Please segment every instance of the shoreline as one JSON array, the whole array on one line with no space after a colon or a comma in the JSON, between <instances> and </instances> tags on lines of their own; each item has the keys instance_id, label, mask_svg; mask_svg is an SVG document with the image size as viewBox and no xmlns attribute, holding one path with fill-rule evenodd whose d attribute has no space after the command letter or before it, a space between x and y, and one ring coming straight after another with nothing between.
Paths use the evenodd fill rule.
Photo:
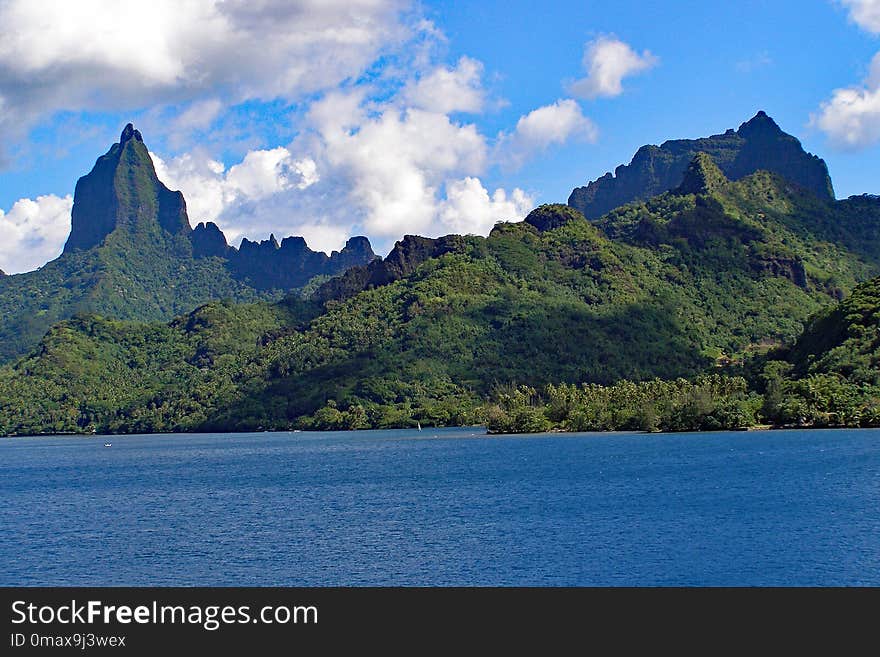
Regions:
<instances>
[{"instance_id":1,"label":"shoreline","mask_svg":"<svg viewBox=\"0 0 880 657\"><path fill-rule=\"evenodd\" d=\"M849 429L853 430L880 429L878 426L856 426L834 425L819 426L811 425L772 425L762 424L732 429L707 429L672 431L620 430L601 430L571 431L556 429L539 432L508 432L492 431L481 425L472 425L433 427L429 426L422 427L421 431L439 430L443 431L459 429L463 430L474 429L482 430L473 435L481 437L573 435L584 434L610 435L615 434L642 434L646 435L663 434L673 435L703 433L709 434L720 433L736 433L817 430L832 430ZM239 434L295 434L322 435L336 433L365 433L377 431L420 431L415 427L390 427L386 428L307 430L290 429L268 430L216 430L115 433L84 433L70 432L27 434L11 434L0 436L0 440L13 440L23 438L54 438L69 437L103 439L117 437L145 436Z\"/></svg>"}]
</instances>

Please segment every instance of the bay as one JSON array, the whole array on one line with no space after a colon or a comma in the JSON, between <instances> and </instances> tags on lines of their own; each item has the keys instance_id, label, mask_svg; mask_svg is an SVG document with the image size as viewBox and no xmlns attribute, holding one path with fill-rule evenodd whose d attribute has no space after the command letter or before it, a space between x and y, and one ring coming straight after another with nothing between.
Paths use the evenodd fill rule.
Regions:
<instances>
[{"instance_id":1,"label":"bay","mask_svg":"<svg viewBox=\"0 0 880 657\"><path fill-rule=\"evenodd\" d=\"M784 585L880 585L880 430L759 431L680 434L563 434L486 437L478 427L390 431L11 438L0 442L0 585L48 586L199 585L261 586L390 585L600 585Z\"/></svg>"}]
</instances>

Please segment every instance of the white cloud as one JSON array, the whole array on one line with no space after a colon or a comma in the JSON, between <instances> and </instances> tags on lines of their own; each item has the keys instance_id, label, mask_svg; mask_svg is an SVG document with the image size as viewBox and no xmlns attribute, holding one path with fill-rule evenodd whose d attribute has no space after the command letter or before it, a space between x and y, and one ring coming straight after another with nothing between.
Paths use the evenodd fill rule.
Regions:
<instances>
[{"instance_id":1,"label":"white cloud","mask_svg":"<svg viewBox=\"0 0 880 657\"><path fill-rule=\"evenodd\" d=\"M329 169L327 176L340 184L342 197L359 216L359 222L370 236L397 237L404 232L426 231L436 216L437 191L444 181L458 175L472 175L484 170L487 158L486 141L473 124L457 124L444 114L417 109L400 110L391 105L374 116L362 118L357 130L345 129L352 113L343 112L337 125L322 119L333 114L320 106L316 115L322 118L316 125L315 140L310 144L316 151L319 164ZM351 108L344 99L335 96L330 102Z\"/></svg>"},{"instance_id":2,"label":"white cloud","mask_svg":"<svg viewBox=\"0 0 880 657\"><path fill-rule=\"evenodd\" d=\"M855 23L865 30L876 34L880 32L880 0L840 0L841 4L849 10L849 18Z\"/></svg>"},{"instance_id":3,"label":"white cloud","mask_svg":"<svg viewBox=\"0 0 880 657\"><path fill-rule=\"evenodd\" d=\"M267 237L272 230L278 232L291 224L283 208L273 208L272 198L288 190L303 190L319 181L315 162L308 158L294 158L286 148L278 147L270 150L249 151L242 161L226 170L223 164L200 152L188 153L166 160L151 152L158 177L169 187L183 192L191 222L216 221L225 229L230 242L244 235ZM237 222L223 221L224 217L236 217ZM260 202L269 200L266 208L260 208Z\"/></svg>"},{"instance_id":4,"label":"white cloud","mask_svg":"<svg viewBox=\"0 0 880 657\"><path fill-rule=\"evenodd\" d=\"M622 82L624 78L651 69L658 63L659 59L647 50L639 54L626 43L611 35L604 35L586 44L583 60L583 65L588 75L570 84L569 92L576 96L586 98L595 98L601 96L617 96L623 92Z\"/></svg>"},{"instance_id":5,"label":"white cloud","mask_svg":"<svg viewBox=\"0 0 880 657\"><path fill-rule=\"evenodd\" d=\"M410 83L402 94L402 102L408 106L446 114L453 112L465 112L474 113L482 111L486 100L481 78L483 70L482 62L463 56L454 67L440 66L418 80Z\"/></svg>"},{"instance_id":6,"label":"white cloud","mask_svg":"<svg viewBox=\"0 0 880 657\"><path fill-rule=\"evenodd\" d=\"M41 0L9 0L0 4L0 105L4 106L0 129L19 132L57 111L116 111L202 101L185 120L203 121L212 115L211 99L223 98L228 105L248 100L294 99L335 86L362 73L387 48L405 41L412 29L402 23L403 0L191 0L182 3L177 0Z\"/></svg>"},{"instance_id":7,"label":"white cloud","mask_svg":"<svg viewBox=\"0 0 880 657\"><path fill-rule=\"evenodd\" d=\"M175 147L181 144L194 132L200 132L208 129L221 113L223 109L223 104L218 98L210 98L192 103L172 120L169 128L171 145Z\"/></svg>"},{"instance_id":8,"label":"white cloud","mask_svg":"<svg viewBox=\"0 0 880 657\"><path fill-rule=\"evenodd\" d=\"M518 168L530 157L541 152L551 145L560 145L571 139L578 139L589 142L595 142L598 137L598 128L589 118L585 116L577 102L571 99L561 99L552 104L538 108L523 116L518 120L515 130L510 134L500 135L496 156L505 168Z\"/></svg>"},{"instance_id":9,"label":"white cloud","mask_svg":"<svg viewBox=\"0 0 880 657\"><path fill-rule=\"evenodd\" d=\"M440 232L466 234L468 233L486 235L498 221L510 221L522 219L534 206L534 200L519 188L515 188L509 195L502 189L496 189L491 198L479 179L472 177L449 182L446 186L446 199L440 204L439 219L443 228Z\"/></svg>"},{"instance_id":10,"label":"white cloud","mask_svg":"<svg viewBox=\"0 0 880 657\"><path fill-rule=\"evenodd\" d=\"M187 211L192 223L216 219L231 200L225 181L225 166L202 151L196 151L165 160L154 153L150 152L158 178L171 189L182 191L187 205Z\"/></svg>"},{"instance_id":11,"label":"white cloud","mask_svg":"<svg viewBox=\"0 0 880 657\"><path fill-rule=\"evenodd\" d=\"M279 237L302 234L312 248L339 249L351 234L367 234L379 250L406 232L432 236L454 232L486 234L497 221L522 218L533 202L521 189L486 191L478 177L488 166L489 143L473 124L455 122L445 113L414 108L401 109L399 98L390 98L382 106L370 102L362 89L347 93L334 91L312 105L306 116L308 128L288 147L249 152L240 163L227 169L203 153L194 152L165 161L154 155L158 175L171 187L182 189L193 221L214 220L234 245L240 238L265 239L271 231ZM544 131L533 128L529 138L551 142L561 138L568 128L547 126ZM534 118L523 125L541 123Z\"/></svg>"},{"instance_id":12,"label":"white cloud","mask_svg":"<svg viewBox=\"0 0 880 657\"><path fill-rule=\"evenodd\" d=\"M228 188L232 194L244 196L249 199L258 200L292 187L303 189L318 181L315 163L311 159L294 160L288 150L282 146L269 150L250 151L241 163L231 167L225 177Z\"/></svg>"},{"instance_id":13,"label":"white cloud","mask_svg":"<svg viewBox=\"0 0 880 657\"><path fill-rule=\"evenodd\" d=\"M335 90L326 94L319 100L310 105L306 118L307 124L319 133L326 136L333 133L345 134L358 128L360 124L366 120L366 113L363 107L368 90L365 86L346 91Z\"/></svg>"},{"instance_id":14,"label":"white cloud","mask_svg":"<svg viewBox=\"0 0 880 657\"><path fill-rule=\"evenodd\" d=\"M880 141L880 52L872 60L869 74L861 85L837 89L832 92L831 98L820 105L819 111L811 116L811 124L822 130L836 147L854 150L867 147Z\"/></svg>"},{"instance_id":15,"label":"white cloud","mask_svg":"<svg viewBox=\"0 0 880 657\"><path fill-rule=\"evenodd\" d=\"M341 250L347 240L351 235L349 226L326 223L311 222L299 224L296 230L297 235L304 237L308 246L314 250L323 251L329 254L332 250Z\"/></svg>"},{"instance_id":16,"label":"white cloud","mask_svg":"<svg viewBox=\"0 0 880 657\"><path fill-rule=\"evenodd\" d=\"M4 236L0 242L0 266L7 274L31 271L60 255L70 230L73 200L71 196L60 197L53 195L38 196L35 200L26 198L18 200L7 213L0 209L0 233Z\"/></svg>"},{"instance_id":17,"label":"white cloud","mask_svg":"<svg viewBox=\"0 0 880 657\"><path fill-rule=\"evenodd\" d=\"M524 114L512 130L488 137L460 114L479 114L493 104L484 86L484 64L468 57L438 65L437 54L446 37L432 24L407 11L410 0L153 0L83 0L73 3L62 0L0 0L0 143L14 129L25 130L61 110L107 112L141 110L144 120L167 138L161 145L168 157L152 154L160 180L184 193L192 222L216 221L233 245L241 238L264 239L269 235L303 235L314 249L339 249L352 234L367 234L380 248L408 232L431 236L453 232L486 234L497 221L522 217L534 200L519 188L487 190L484 184L488 170L500 163L518 165L552 145L573 139L596 140L596 128L573 99L565 99ZM291 143L267 145L246 134L232 134L243 124L270 111L281 134L287 128L297 136ZM69 206L54 239L59 252L69 226ZM215 154L222 151L245 154L225 165ZM217 134L236 140L234 149L216 141Z\"/></svg>"}]
</instances>

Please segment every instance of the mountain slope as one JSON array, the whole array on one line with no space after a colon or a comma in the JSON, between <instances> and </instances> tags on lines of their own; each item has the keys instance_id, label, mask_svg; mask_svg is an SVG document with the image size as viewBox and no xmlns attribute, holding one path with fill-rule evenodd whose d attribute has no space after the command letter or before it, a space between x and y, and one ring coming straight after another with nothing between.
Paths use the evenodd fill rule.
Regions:
<instances>
[{"instance_id":1,"label":"mountain slope","mask_svg":"<svg viewBox=\"0 0 880 657\"><path fill-rule=\"evenodd\" d=\"M637 151L629 165L620 165L615 171L574 190L567 203L592 220L614 209L631 202L650 198L679 186L686 168L698 152L706 153L729 179L738 180L759 170L773 172L813 193L819 199L834 200L833 187L824 161L804 151L796 138L783 132L767 114L760 110L756 116L741 125L737 131L729 130L723 134L692 140L684 139L667 141L658 147L653 145L643 146Z\"/></svg>"},{"instance_id":2,"label":"mountain slope","mask_svg":"<svg viewBox=\"0 0 880 657\"><path fill-rule=\"evenodd\" d=\"M0 283L0 362L17 357L32 348L52 325L79 312L92 312L123 319L160 320L173 317L213 298L230 298L241 301L255 300L261 297L257 291L235 280L220 259L193 259L188 239L183 236L173 236L154 228L132 234L126 231L111 234L97 247L69 252L34 272L3 277Z\"/></svg>"},{"instance_id":3,"label":"mountain slope","mask_svg":"<svg viewBox=\"0 0 880 657\"><path fill-rule=\"evenodd\" d=\"M817 313L808 324L803 333L791 347L769 353L759 377L759 384L764 394L762 413L766 421L785 426L829 426L880 427L880 278L875 278L858 286L840 304Z\"/></svg>"},{"instance_id":4,"label":"mountain slope","mask_svg":"<svg viewBox=\"0 0 880 657\"><path fill-rule=\"evenodd\" d=\"M838 300L858 282L871 276L880 269L880 248L876 247L880 233L880 222L871 222L863 213L853 213L848 201L826 202L775 174L760 171L738 181L728 181L710 158L698 154L687 170L680 188L643 202L627 205L610 212L596 222L610 238L661 251L674 252L682 264L695 274L709 267L699 279L700 284L710 284L717 258L739 258L738 276L765 270L786 278L802 289L820 291Z\"/></svg>"},{"instance_id":5,"label":"mountain slope","mask_svg":"<svg viewBox=\"0 0 880 657\"><path fill-rule=\"evenodd\" d=\"M838 305L820 314L811 321L797 341L786 354L786 360L793 365L792 375L799 378L815 374L832 374L845 378L850 384L866 384L880 387L880 278L875 278L856 287L851 294Z\"/></svg>"}]
</instances>

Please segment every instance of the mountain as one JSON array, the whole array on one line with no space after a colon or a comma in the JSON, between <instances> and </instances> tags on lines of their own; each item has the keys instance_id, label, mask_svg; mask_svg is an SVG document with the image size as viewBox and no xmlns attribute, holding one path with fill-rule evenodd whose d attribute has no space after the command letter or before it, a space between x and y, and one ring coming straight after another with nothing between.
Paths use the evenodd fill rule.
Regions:
<instances>
[{"instance_id":1,"label":"mountain","mask_svg":"<svg viewBox=\"0 0 880 657\"><path fill-rule=\"evenodd\" d=\"M80 178L76 185L71 220L71 232L64 248L64 253L86 250L101 245L112 233L125 231L134 234L148 234L160 229L171 236L188 235L191 229L182 192L169 190L157 177L151 158L140 133L127 123L120 137L120 141L112 145L109 151L98 159L90 173Z\"/></svg>"},{"instance_id":2,"label":"mountain","mask_svg":"<svg viewBox=\"0 0 880 657\"><path fill-rule=\"evenodd\" d=\"M117 142L97 160L92 170L76 183L70 233L61 256L33 272L0 277L0 363L22 355L35 346L51 325L85 311L119 319L142 320L167 320L213 299L227 298L239 301L281 298L287 291L304 286L314 277L331 277L354 265L366 264L376 258L366 238L352 238L343 250L329 256L309 250L302 238L285 238L279 246L274 239L258 244L244 240L240 250L228 246L222 232L213 222L191 228L183 195L166 187L157 176L147 148L139 131L128 123Z\"/></svg>"},{"instance_id":3,"label":"mountain","mask_svg":"<svg viewBox=\"0 0 880 657\"><path fill-rule=\"evenodd\" d=\"M831 239L853 208L828 202L777 175L761 171L737 181L728 180L710 157L694 156L678 188L643 202L629 203L593 223L567 205L541 205L522 222L497 224L489 236L404 237L384 260L358 266L317 288L309 300L292 296L279 303L211 303L168 323L131 323L80 315L54 326L29 356L0 370L0 432L21 434L43 431L161 431L383 427L482 421L487 397L500 386L599 383L690 377L717 370L797 339L808 319L847 295L859 282L879 273L878 253L858 253ZM704 394L675 384L679 395Z\"/></svg>"},{"instance_id":4,"label":"mountain","mask_svg":"<svg viewBox=\"0 0 880 657\"><path fill-rule=\"evenodd\" d=\"M691 380L619 381L610 386L549 384L539 389L523 386L509 386L496 390L483 412L489 432L514 433L554 430L573 431L643 430L680 431L738 429L762 424L780 427L880 427L880 277L858 285L841 303L818 311L794 343L758 356L733 372L750 376L751 383L741 376L732 376L730 371L699 375Z\"/></svg>"},{"instance_id":5,"label":"mountain","mask_svg":"<svg viewBox=\"0 0 880 657\"><path fill-rule=\"evenodd\" d=\"M686 169L697 153L702 152L709 156L729 180L738 180L759 170L775 173L809 191L822 200L834 200L833 187L825 162L814 155L805 152L796 138L782 131L773 119L761 110L755 116L735 130L730 129L723 133L704 138L669 140L659 146L649 145L640 147L629 164L618 166L613 175L608 173L583 187L576 188L569 197L568 204L593 220L618 207L634 201L647 199L678 187L681 183Z\"/></svg>"},{"instance_id":6,"label":"mountain","mask_svg":"<svg viewBox=\"0 0 880 657\"><path fill-rule=\"evenodd\" d=\"M441 257L445 254L466 250L467 238L459 235L449 235L438 238L429 238L413 235L406 235L403 239L397 242L392 250L384 260L376 260L365 266L353 267L341 275L321 285L313 294L313 298L323 302L348 298L362 291L391 283L412 274L422 264L428 260ZM541 232L560 227L573 220L583 219L583 215L575 210L558 204L548 204L535 208L523 221Z\"/></svg>"}]
</instances>

